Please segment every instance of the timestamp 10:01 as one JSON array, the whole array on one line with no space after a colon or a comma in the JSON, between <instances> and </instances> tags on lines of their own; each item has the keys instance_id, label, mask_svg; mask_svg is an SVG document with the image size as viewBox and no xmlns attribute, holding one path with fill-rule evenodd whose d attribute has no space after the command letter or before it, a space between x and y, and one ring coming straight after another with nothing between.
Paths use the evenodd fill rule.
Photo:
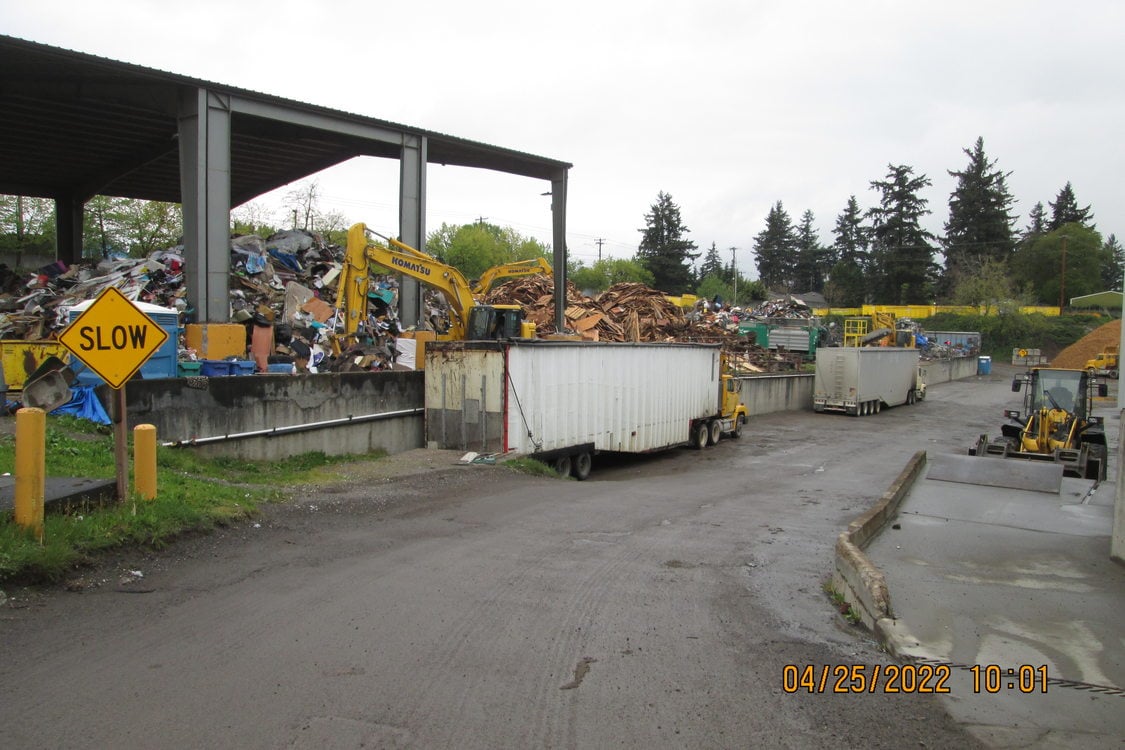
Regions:
<instances>
[{"instance_id":1,"label":"timestamp 10:01","mask_svg":"<svg viewBox=\"0 0 1125 750\"><path fill-rule=\"evenodd\" d=\"M1017 691L1024 694L1038 693L1048 693L1048 665L1023 665L1013 668L1007 668L994 664L987 665L974 665L968 668L972 677L973 692L995 694L1006 691Z\"/></svg>"}]
</instances>

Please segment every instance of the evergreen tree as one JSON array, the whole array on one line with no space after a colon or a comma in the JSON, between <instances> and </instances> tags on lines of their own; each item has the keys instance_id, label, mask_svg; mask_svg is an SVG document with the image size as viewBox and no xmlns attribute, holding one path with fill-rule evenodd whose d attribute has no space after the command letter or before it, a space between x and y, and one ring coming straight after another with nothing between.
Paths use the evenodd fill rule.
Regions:
<instances>
[{"instance_id":1,"label":"evergreen tree","mask_svg":"<svg viewBox=\"0 0 1125 750\"><path fill-rule=\"evenodd\" d=\"M1117 240L1115 234L1110 234L1104 244L1103 252L1105 260L1105 265L1103 273L1103 283L1106 290L1123 291L1123 273L1125 273L1125 250Z\"/></svg>"},{"instance_id":2,"label":"evergreen tree","mask_svg":"<svg viewBox=\"0 0 1125 750\"><path fill-rule=\"evenodd\" d=\"M653 276L655 288L670 293L681 293L694 285L691 261L698 257L695 243L684 237L689 230L682 222L679 208L672 200L670 195L661 191L658 195L657 202L651 206L651 212L645 216L646 228L640 230L643 235L636 257Z\"/></svg>"},{"instance_id":3,"label":"evergreen tree","mask_svg":"<svg viewBox=\"0 0 1125 750\"><path fill-rule=\"evenodd\" d=\"M1037 202L1031 210L1029 214L1029 225L1024 231L1021 238L1021 242L1040 236L1048 231L1046 213L1042 202Z\"/></svg>"},{"instance_id":4,"label":"evergreen tree","mask_svg":"<svg viewBox=\"0 0 1125 750\"><path fill-rule=\"evenodd\" d=\"M765 229L756 235L753 248L756 256L756 265L761 283L770 291L793 291L794 282L793 263L797 245L797 237L790 218L780 199L770 210L767 216Z\"/></svg>"},{"instance_id":5,"label":"evergreen tree","mask_svg":"<svg viewBox=\"0 0 1125 750\"><path fill-rule=\"evenodd\" d=\"M885 180L871 182L871 188L881 192L880 204L866 213L872 220L872 253L876 300L885 304L906 304L930 301L933 295L933 278L937 269L934 260L934 248L930 243L936 239L934 235L921 227L920 219L931 212L926 207L928 201L917 194L920 190L931 185L929 178L924 175L914 177L912 168L905 165L888 165L889 171Z\"/></svg>"},{"instance_id":6,"label":"evergreen tree","mask_svg":"<svg viewBox=\"0 0 1125 750\"><path fill-rule=\"evenodd\" d=\"M1007 188L1006 179L1010 174L994 169L995 162L989 160L983 151L983 138L978 138L973 149L962 149L969 158L969 163L964 170L947 172L957 179L957 185L949 199L949 218L945 225L945 286L948 291L956 281L980 267L985 259L1006 263L1015 250L1014 217L1009 212L1014 200Z\"/></svg>"},{"instance_id":7,"label":"evergreen tree","mask_svg":"<svg viewBox=\"0 0 1125 750\"><path fill-rule=\"evenodd\" d=\"M866 282L865 273L868 263L869 231L863 222L863 216L854 194L837 218L833 233L832 256L834 260L825 289L825 296L834 305L853 307L862 305L866 297Z\"/></svg>"},{"instance_id":8,"label":"evergreen tree","mask_svg":"<svg viewBox=\"0 0 1125 750\"><path fill-rule=\"evenodd\" d=\"M1047 231L1054 231L1069 223L1078 223L1091 229L1095 229L1090 212L1090 205L1080 209L1069 180L1058 194L1055 201L1049 203L1051 210L1051 218L1047 226Z\"/></svg>"},{"instance_id":9,"label":"evergreen tree","mask_svg":"<svg viewBox=\"0 0 1125 750\"><path fill-rule=\"evenodd\" d=\"M815 217L811 210L806 210L796 231L796 248L794 268L794 287L798 292L823 292L827 273L825 266L829 255L820 242L818 234L814 226Z\"/></svg>"},{"instance_id":10,"label":"evergreen tree","mask_svg":"<svg viewBox=\"0 0 1125 750\"><path fill-rule=\"evenodd\" d=\"M711 276L722 278L725 272L723 263L719 255L716 243L713 242L711 246L706 253L698 271L698 278L701 280Z\"/></svg>"}]
</instances>

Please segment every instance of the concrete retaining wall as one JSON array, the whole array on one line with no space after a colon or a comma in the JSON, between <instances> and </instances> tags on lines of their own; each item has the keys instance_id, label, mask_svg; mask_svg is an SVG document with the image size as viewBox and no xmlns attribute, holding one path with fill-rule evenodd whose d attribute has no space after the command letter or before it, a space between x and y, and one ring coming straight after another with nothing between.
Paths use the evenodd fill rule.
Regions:
<instances>
[{"instance_id":1,"label":"concrete retaining wall","mask_svg":"<svg viewBox=\"0 0 1125 750\"><path fill-rule=\"evenodd\" d=\"M350 373L294 376L267 375L130 381L126 388L126 418L130 428L142 423L155 424L159 442L195 442L204 453L260 460L276 460L316 450L330 455L361 454L379 450L394 453L423 446L423 372L417 372ZM105 385L99 390L103 403L111 403L111 395ZM269 430L268 436L242 436L242 434Z\"/></svg>"},{"instance_id":2,"label":"concrete retaining wall","mask_svg":"<svg viewBox=\"0 0 1125 750\"><path fill-rule=\"evenodd\" d=\"M976 357L963 357L944 360L923 361L921 365L927 385L948 382L977 375L978 361Z\"/></svg>"},{"instance_id":3,"label":"concrete retaining wall","mask_svg":"<svg viewBox=\"0 0 1125 750\"><path fill-rule=\"evenodd\" d=\"M810 373L798 375L758 375L742 378L742 401L747 406L751 419L756 415L793 410L812 410L813 382L814 376Z\"/></svg>"},{"instance_id":4,"label":"concrete retaining wall","mask_svg":"<svg viewBox=\"0 0 1125 750\"><path fill-rule=\"evenodd\" d=\"M926 465L926 452L916 453L890 487L868 511L854 520L838 538L835 553L834 589L842 595L864 624L875 632L881 642L885 642L885 623L890 622L892 611L884 575L870 560L863 551L872 538L895 516L903 499Z\"/></svg>"},{"instance_id":5,"label":"concrete retaining wall","mask_svg":"<svg viewBox=\"0 0 1125 750\"><path fill-rule=\"evenodd\" d=\"M154 423L160 442L195 442L206 453L272 461L315 450L332 455L365 453L379 449L392 453L424 446L424 372L365 372L357 373L291 376L265 375L212 378L181 378L130 382L126 388L128 424ZM753 375L742 379L742 398L752 416L784 411L812 409L813 374ZM976 375L975 357L926 363L927 383L937 383ZM104 386L99 392L105 404L111 403L110 392ZM243 436L266 430L269 435Z\"/></svg>"}]
</instances>

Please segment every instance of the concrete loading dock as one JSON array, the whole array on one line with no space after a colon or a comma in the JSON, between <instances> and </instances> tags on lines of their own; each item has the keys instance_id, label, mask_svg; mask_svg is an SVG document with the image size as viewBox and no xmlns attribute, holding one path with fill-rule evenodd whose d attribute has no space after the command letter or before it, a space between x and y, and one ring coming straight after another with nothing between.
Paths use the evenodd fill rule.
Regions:
<instances>
[{"instance_id":1,"label":"concrete loading dock","mask_svg":"<svg viewBox=\"0 0 1125 750\"><path fill-rule=\"evenodd\" d=\"M835 586L848 594L854 610L892 653L912 664L946 669L951 694L961 698L947 701L953 715L989 745L1007 747L1108 747L1125 735L1125 714L1119 707L1125 692L1125 663L1120 646L1125 607L1120 595L1125 582L1125 569L1110 560L1109 540L1113 523L1117 461L1112 461L1106 482L1064 477L1061 465L935 452L918 452L878 501L840 536L836 550ZM1119 456L1120 421L1116 407L1103 405L1097 411L1106 420L1112 456ZM1004 397L997 387L998 407Z\"/></svg>"}]
</instances>

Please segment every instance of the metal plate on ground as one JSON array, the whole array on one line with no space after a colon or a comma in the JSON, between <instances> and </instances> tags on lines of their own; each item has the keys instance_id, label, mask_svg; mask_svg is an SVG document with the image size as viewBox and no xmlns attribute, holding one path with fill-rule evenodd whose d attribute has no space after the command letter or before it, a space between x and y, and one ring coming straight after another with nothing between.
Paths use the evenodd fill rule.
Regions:
<instances>
[{"instance_id":1,"label":"metal plate on ground","mask_svg":"<svg viewBox=\"0 0 1125 750\"><path fill-rule=\"evenodd\" d=\"M927 479L1059 494L1063 477L1063 465L1053 462L1042 462L1024 459L944 454L928 457Z\"/></svg>"}]
</instances>

